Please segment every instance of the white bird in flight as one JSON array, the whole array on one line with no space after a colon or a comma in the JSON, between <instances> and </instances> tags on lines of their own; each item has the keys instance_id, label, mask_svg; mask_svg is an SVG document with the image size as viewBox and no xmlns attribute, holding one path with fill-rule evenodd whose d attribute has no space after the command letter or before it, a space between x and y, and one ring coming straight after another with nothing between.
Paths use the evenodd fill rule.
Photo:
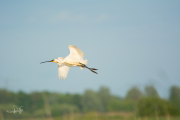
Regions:
<instances>
[{"instance_id":1,"label":"white bird in flight","mask_svg":"<svg viewBox=\"0 0 180 120\"><path fill-rule=\"evenodd\" d=\"M70 67L77 66L81 67L79 68L81 69L86 68L95 73L98 74L95 70L99 70L98 69L92 68L90 68L86 66L87 62L87 58L86 60L83 60L83 58L85 55L82 51L75 46L71 45L69 45L70 53L66 58L58 57L58 59L54 59L50 61L41 62L40 64L43 63L47 62L51 62L58 63L59 79L63 79L62 80L66 78Z\"/></svg>"}]
</instances>

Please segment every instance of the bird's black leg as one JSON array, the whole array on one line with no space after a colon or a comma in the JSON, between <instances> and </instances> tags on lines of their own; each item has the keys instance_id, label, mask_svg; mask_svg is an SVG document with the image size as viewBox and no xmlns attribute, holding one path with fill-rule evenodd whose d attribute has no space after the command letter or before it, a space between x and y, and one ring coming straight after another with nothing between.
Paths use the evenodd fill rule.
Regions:
<instances>
[{"instance_id":1,"label":"bird's black leg","mask_svg":"<svg viewBox=\"0 0 180 120\"><path fill-rule=\"evenodd\" d=\"M82 65L80 66L88 69L94 73L99 74L95 71L93 70L97 70L99 69L91 68L88 67L84 64L80 63Z\"/></svg>"}]
</instances>

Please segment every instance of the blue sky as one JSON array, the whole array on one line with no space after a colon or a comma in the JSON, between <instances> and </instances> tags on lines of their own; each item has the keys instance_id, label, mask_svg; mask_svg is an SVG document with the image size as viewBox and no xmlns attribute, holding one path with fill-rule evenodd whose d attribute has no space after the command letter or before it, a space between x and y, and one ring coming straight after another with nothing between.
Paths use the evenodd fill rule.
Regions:
<instances>
[{"instance_id":1,"label":"blue sky","mask_svg":"<svg viewBox=\"0 0 180 120\"><path fill-rule=\"evenodd\" d=\"M112 94L124 96L129 89L133 86L138 86L142 91L145 85L154 85L162 97L167 97L170 86L175 85L180 86L180 14L180 1L176 0L170 1L171 0L127 1L123 0L119 1L116 0L112 1L103 0L95 1L86 1L80 0L72 1L63 1L33 0L29 1L17 0L0 0L0 63L0 88L6 88L13 91L17 91L22 90L26 92L39 91L46 90L55 92L72 93L82 93L87 89L98 90L100 86L106 86L110 88ZM57 64L53 63L39 64L40 62L53 59L59 57L66 57L69 53L68 45L75 45L85 53L88 60L87 66L91 67L98 68L98 76L86 69L82 70L76 67L70 69L66 80L58 80L58 73Z\"/></svg>"}]
</instances>

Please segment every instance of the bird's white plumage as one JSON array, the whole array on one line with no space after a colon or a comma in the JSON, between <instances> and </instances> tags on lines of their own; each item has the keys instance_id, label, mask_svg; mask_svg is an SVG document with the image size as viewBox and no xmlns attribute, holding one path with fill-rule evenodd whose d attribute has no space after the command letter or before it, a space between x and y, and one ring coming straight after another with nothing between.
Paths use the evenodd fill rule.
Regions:
<instances>
[{"instance_id":1,"label":"bird's white plumage","mask_svg":"<svg viewBox=\"0 0 180 120\"><path fill-rule=\"evenodd\" d=\"M40 64L42 63L49 62L53 62L58 63L59 79L64 79L66 78L69 71L69 68L73 66L77 66L81 68L79 69L83 69L86 68L97 74L99 74L94 70L98 70L99 69L91 68L90 68L86 66L87 62L87 58L85 61L83 58L85 55L82 51L75 46L71 45L67 46L69 47L70 53L66 58L58 57L58 59L54 59L50 61L41 62Z\"/></svg>"},{"instance_id":2,"label":"bird's white plumage","mask_svg":"<svg viewBox=\"0 0 180 120\"><path fill-rule=\"evenodd\" d=\"M69 68L73 66L77 66L81 64L78 63L86 64L85 65L87 64L87 60L83 60L83 58L85 55L82 51L75 46L71 45L67 46L69 47L70 53L66 58L63 58L59 57L58 60L58 67L59 75L59 79L64 79L66 78L69 71ZM83 69L83 67L79 67L82 69Z\"/></svg>"},{"instance_id":3,"label":"bird's white plumage","mask_svg":"<svg viewBox=\"0 0 180 120\"><path fill-rule=\"evenodd\" d=\"M69 57L80 60L83 60L83 58L85 55L82 51L75 46L71 45L67 46L69 47L70 51Z\"/></svg>"},{"instance_id":4,"label":"bird's white plumage","mask_svg":"<svg viewBox=\"0 0 180 120\"><path fill-rule=\"evenodd\" d=\"M66 78L69 71L69 69L70 67L65 64L58 64L59 78L59 79L63 79L62 80Z\"/></svg>"},{"instance_id":5,"label":"bird's white plumage","mask_svg":"<svg viewBox=\"0 0 180 120\"><path fill-rule=\"evenodd\" d=\"M65 59L61 57L58 57L58 61L61 62Z\"/></svg>"}]
</instances>

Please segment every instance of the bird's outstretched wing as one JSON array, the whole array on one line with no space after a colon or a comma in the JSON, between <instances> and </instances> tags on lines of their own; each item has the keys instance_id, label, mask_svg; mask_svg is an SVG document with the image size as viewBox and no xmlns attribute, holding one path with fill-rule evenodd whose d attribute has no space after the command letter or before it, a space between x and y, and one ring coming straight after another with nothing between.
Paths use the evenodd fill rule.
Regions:
<instances>
[{"instance_id":1,"label":"bird's outstretched wing","mask_svg":"<svg viewBox=\"0 0 180 120\"><path fill-rule=\"evenodd\" d=\"M74 58L82 60L85 55L82 51L75 46L71 45L67 46L69 47L70 51L69 57L70 55L73 59Z\"/></svg>"},{"instance_id":2,"label":"bird's outstretched wing","mask_svg":"<svg viewBox=\"0 0 180 120\"><path fill-rule=\"evenodd\" d=\"M69 71L69 66L68 66L65 64L59 64L58 67L59 75L59 79L63 79L62 80L66 78Z\"/></svg>"}]
</instances>

